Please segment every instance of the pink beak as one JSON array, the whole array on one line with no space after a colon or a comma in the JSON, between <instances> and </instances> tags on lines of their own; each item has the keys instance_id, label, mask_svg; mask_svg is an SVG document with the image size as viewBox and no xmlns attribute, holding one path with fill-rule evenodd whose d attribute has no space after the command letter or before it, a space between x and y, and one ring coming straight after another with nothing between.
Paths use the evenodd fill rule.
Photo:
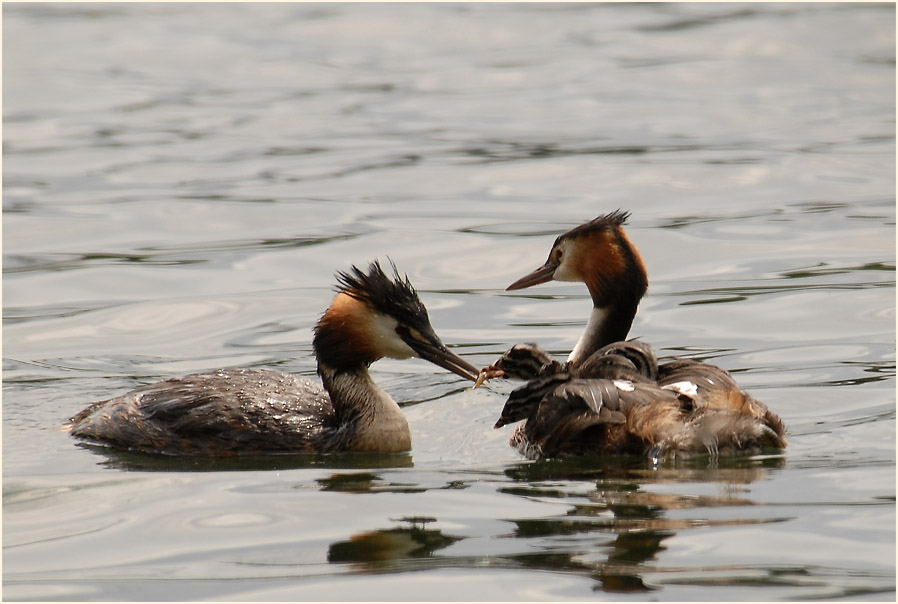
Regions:
<instances>
[{"instance_id":1,"label":"pink beak","mask_svg":"<svg viewBox=\"0 0 898 604\"><path fill-rule=\"evenodd\" d=\"M554 274L560 263L547 263L519 279L507 287L506 291L522 289L553 280Z\"/></svg>"}]
</instances>

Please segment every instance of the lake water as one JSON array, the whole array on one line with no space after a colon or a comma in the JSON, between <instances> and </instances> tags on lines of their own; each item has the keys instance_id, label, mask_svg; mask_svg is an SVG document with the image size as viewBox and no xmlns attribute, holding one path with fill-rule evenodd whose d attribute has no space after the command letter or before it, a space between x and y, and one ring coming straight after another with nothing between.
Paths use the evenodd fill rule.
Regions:
<instances>
[{"instance_id":1,"label":"lake water","mask_svg":"<svg viewBox=\"0 0 898 604\"><path fill-rule=\"evenodd\" d=\"M895 600L895 8L893 4L249 4L5 4L3 8L3 597L8 600ZM647 263L651 283L631 332L666 354L682 354L720 364L785 420L790 446L783 454L651 463L637 458L527 462L506 445L512 430L492 428L512 384L495 381L476 391L452 374L418 360L378 362L373 377L404 406L414 439L410 454L248 459L220 463L126 454L81 446L58 427L87 404L166 377L225 366L264 367L314 376L310 329L333 295L334 271L390 256L418 288L441 338L478 367L517 342L535 341L564 358L585 325L591 303L583 285L555 283L506 294L505 286L542 263L556 234L617 207L633 212L628 231Z\"/></svg>"}]
</instances>

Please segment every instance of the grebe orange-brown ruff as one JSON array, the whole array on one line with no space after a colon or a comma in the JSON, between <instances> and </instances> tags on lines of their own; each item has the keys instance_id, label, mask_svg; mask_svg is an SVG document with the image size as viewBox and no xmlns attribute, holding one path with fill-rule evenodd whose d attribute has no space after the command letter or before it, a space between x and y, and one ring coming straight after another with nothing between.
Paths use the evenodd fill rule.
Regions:
<instances>
[{"instance_id":1,"label":"grebe orange-brown ruff","mask_svg":"<svg viewBox=\"0 0 898 604\"><path fill-rule=\"evenodd\" d=\"M722 452L757 449L761 446L785 447L785 425L766 406L738 388L730 373L718 367L680 358L659 365L651 348L640 341L624 341L648 284L644 262L622 228L629 214L616 210L558 236L544 265L507 287L513 291L553 280L585 282L595 305L585 331L564 366L533 344L515 346L481 373L481 378L505 376L532 380L512 393L496 427L526 418L512 438L512 444L531 457L593 453L647 453L654 457L670 452Z\"/></svg>"},{"instance_id":2,"label":"grebe orange-brown ruff","mask_svg":"<svg viewBox=\"0 0 898 604\"><path fill-rule=\"evenodd\" d=\"M553 280L585 283L593 301L593 309L585 330L568 359L571 364L581 364L590 354L603 346L626 338L636 314L639 302L646 292L648 285L647 271L638 250L629 239L622 227L629 216L626 212L616 211L581 225L557 237L544 265L511 284L506 290L519 290Z\"/></svg>"},{"instance_id":3,"label":"grebe orange-brown ruff","mask_svg":"<svg viewBox=\"0 0 898 604\"><path fill-rule=\"evenodd\" d=\"M73 435L91 442L138 451L183 455L223 455L241 453L267 453L359 451L401 452L410 449L411 439L408 423L396 402L373 382L367 367L379 358L422 358L473 381L478 370L445 347L431 326L426 309L407 278L401 278L393 265L394 278L388 277L376 260L366 273L357 268L338 273L338 293L314 329L313 344L323 385L276 371L252 369L226 369L174 378L142 387L115 398L92 404L68 422Z\"/></svg>"}]
</instances>

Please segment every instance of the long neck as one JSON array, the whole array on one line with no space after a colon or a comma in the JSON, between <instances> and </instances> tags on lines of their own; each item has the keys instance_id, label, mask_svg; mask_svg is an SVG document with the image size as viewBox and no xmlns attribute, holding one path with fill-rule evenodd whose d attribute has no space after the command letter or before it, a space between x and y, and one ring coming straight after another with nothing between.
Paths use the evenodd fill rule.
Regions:
<instances>
[{"instance_id":1,"label":"long neck","mask_svg":"<svg viewBox=\"0 0 898 604\"><path fill-rule=\"evenodd\" d=\"M340 450L398 452L411 449L411 437L407 421L397 403L374 382L365 365L349 369L335 369L319 361L318 372L333 404L338 423L337 434Z\"/></svg>"},{"instance_id":2,"label":"long neck","mask_svg":"<svg viewBox=\"0 0 898 604\"><path fill-rule=\"evenodd\" d=\"M609 247L616 252L605 257L589 256L587 266L581 273L585 275L584 280L593 302L593 309L586 328L568 360L574 366L584 361L594 352L605 345L625 339L632 325L640 301L647 291L648 281L645 266L638 251L622 230L617 230L615 243ZM611 263L608 258L615 259Z\"/></svg>"},{"instance_id":3,"label":"long neck","mask_svg":"<svg viewBox=\"0 0 898 604\"><path fill-rule=\"evenodd\" d=\"M635 316L636 308L613 306L599 307L595 306L592 311L586 327L577 344L569 356L568 361L572 366L576 366L583 362L595 351L608 344L625 339L629 331Z\"/></svg>"}]
</instances>

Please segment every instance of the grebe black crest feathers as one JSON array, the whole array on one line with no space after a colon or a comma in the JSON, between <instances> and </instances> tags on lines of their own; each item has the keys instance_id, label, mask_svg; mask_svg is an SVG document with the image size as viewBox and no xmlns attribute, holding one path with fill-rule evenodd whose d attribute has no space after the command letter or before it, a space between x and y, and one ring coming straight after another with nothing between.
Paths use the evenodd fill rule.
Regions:
<instances>
[{"instance_id":1,"label":"grebe black crest feathers","mask_svg":"<svg viewBox=\"0 0 898 604\"><path fill-rule=\"evenodd\" d=\"M392 260L389 260L393 275L392 279L386 274L378 261L371 262L367 274L353 265L349 271L339 271L336 276L338 283L334 291L342 292L367 304L381 313L395 317L402 317L405 321L418 323L429 322L427 311L407 276L402 277Z\"/></svg>"},{"instance_id":2,"label":"grebe black crest feathers","mask_svg":"<svg viewBox=\"0 0 898 604\"><path fill-rule=\"evenodd\" d=\"M262 369L230 368L173 378L138 388L116 398L92 404L71 419L68 426L76 437L99 444L144 452L215 456L248 453L367 451L398 452L408 450L412 442L407 422L396 402L373 382L367 367L382 357L405 358L418 356L467 379L476 380L477 369L447 349L432 329L427 312L407 277L401 279L394 265L391 279L376 260L366 272L354 267L337 275L337 294L316 325L313 339L322 385L294 375Z\"/></svg>"},{"instance_id":3,"label":"grebe black crest feathers","mask_svg":"<svg viewBox=\"0 0 898 604\"><path fill-rule=\"evenodd\" d=\"M496 427L526 419L514 434L510 442L530 458L563 455L631 453L655 456L666 453L726 452L758 449L763 446L785 448L785 427L781 419L760 402L739 389L731 375L719 367L682 359L659 364L651 347L638 340L625 340L648 284L646 268L637 249L622 228L630 213L618 210L594 219L557 236L545 264L511 284L507 290L522 289L552 280L585 282L594 305L585 331L563 366L534 344L516 345L481 373L481 379L501 376L530 381L511 393Z\"/></svg>"}]
</instances>

